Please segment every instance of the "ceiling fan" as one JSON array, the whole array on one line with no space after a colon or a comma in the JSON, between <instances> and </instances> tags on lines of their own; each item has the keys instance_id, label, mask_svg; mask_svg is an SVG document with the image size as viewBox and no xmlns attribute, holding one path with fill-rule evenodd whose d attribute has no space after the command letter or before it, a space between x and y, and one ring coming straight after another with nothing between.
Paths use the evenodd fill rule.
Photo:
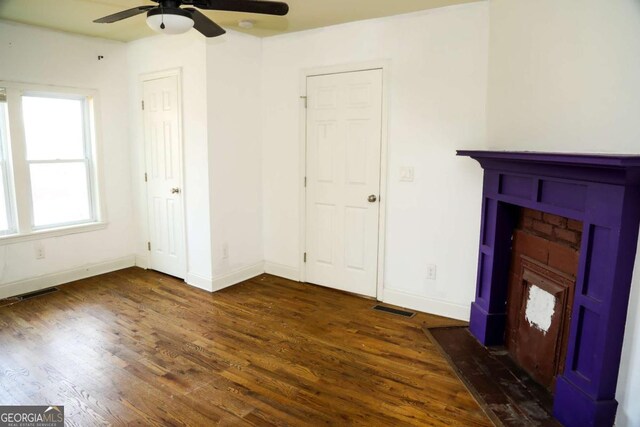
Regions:
<instances>
[{"instance_id":1,"label":"ceiling fan","mask_svg":"<svg viewBox=\"0 0 640 427\"><path fill-rule=\"evenodd\" d=\"M151 0L159 4L157 6L151 5L141 6L126 10L94 20L93 23L112 23L147 12L147 24L154 30L160 33L171 34L178 34L186 32L193 27L207 37L217 37L227 32L194 7L201 9L244 12L285 16L288 12L289 8L286 3L274 1L252 0ZM181 5L194 6L182 8Z\"/></svg>"}]
</instances>

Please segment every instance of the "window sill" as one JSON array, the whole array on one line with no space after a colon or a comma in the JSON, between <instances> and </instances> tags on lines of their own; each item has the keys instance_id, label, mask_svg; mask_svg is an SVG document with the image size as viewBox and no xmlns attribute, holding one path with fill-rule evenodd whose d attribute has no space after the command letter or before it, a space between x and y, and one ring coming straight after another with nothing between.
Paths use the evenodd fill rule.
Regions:
<instances>
[{"instance_id":1,"label":"window sill","mask_svg":"<svg viewBox=\"0 0 640 427\"><path fill-rule=\"evenodd\" d=\"M28 234L19 234L4 236L0 236L0 246L10 244L22 242L62 236L80 233L89 232L105 229L107 226L107 222L98 222L95 223L76 225L45 230L35 231Z\"/></svg>"}]
</instances>

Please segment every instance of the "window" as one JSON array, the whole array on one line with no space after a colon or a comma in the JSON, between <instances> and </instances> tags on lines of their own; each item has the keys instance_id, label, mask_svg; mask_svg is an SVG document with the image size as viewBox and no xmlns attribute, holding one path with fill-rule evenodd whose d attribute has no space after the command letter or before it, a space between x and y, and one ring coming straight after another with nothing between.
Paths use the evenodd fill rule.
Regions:
<instances>
[{"instance_id":1,"label":"window","mask_svg":"<svg viewBox=\"0 0 640 427\"><path fill-rule=\"evenodd\" d=\"M95 95L88 93L78 93L64 89L39 88L26 85L0 83L0 115L0 240L12 235L22 236L54 230L72 228L99 222L101 216L98 207L94 138L93 106Z\"/></svg>"},{"instance_id":2,"label":"window","mask_svg":"<svg viewBox=\"0 0 640 427\"><path fill-rule=\"evenodd\" d=\"M90 175L90 157L87 145L85 103L86 99L70 99L28 95L23 95L22 106L26 152L26 158L29 170L30 191L34 228L39 228L90 221L92 217Z\"/></svg>"}]
</instances>

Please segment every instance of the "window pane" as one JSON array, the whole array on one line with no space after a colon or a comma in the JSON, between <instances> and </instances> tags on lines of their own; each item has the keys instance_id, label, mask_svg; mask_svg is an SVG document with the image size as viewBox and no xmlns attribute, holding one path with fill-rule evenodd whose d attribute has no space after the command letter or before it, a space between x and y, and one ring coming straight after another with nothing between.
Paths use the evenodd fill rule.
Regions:
<instances>
[{"instance_id":1,"label":"window pane","mask_svg":"<svg viewBox=\"0 0 640 427\"><path fill-rule=\"evenodd\" d=\"M30 169L34 222L35 227L86 221L91 219L90 198L88 191L86 163L82 162L72 163L45 163L31 164Z\"/></svg>"},{"instance_id":2,"label":"window pane","mask_svg":"<svg viewBox=\"0 0 640 427\"><path fill-rule=\"evenodd\" d=\"M6 203L7 198L6 195L6 184L3 171L0 165L0 234L5 234L9 231L8 211L8 207Z\"/></svg>"},{"instance_id":3,"label":"window pane","mask_svg":"<svg viewBox=\"0 0 640 427\"><path fill-rule=\"evenodd\" d=\"M7 234L11 227L9 223L9 202L7 185L6 166L6 157L8 140L8 120L6 98L6 91L4 88L0 88L0 234Z\"/></svg>"},{"instance_id":4,"label":"window pane","mask_svg":"<svg viewBox=\"0 0 640 427\"><path fill-rule=\"evenodd\" d=\"M85 157L84 138L83 100L66 99L30 96L23 96L22 100L24 124L28 160L82 159Z\"/></svg>"}]
</instances>

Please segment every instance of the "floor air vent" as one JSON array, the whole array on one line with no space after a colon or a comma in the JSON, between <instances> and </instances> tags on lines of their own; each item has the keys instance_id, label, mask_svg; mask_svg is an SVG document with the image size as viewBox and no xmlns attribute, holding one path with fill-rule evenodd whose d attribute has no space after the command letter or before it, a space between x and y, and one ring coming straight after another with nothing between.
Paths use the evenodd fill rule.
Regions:
<instances>
[{"instance_id":1,"label":"floor air vent","mask_svg":"<svg viewBox=\"0 0 640 427\"><path fill-rule=\"evenodd\" d=\"M59 289L55 287L51 287L53 288L49 288L20 295L6 298L4 299L0 299L0 307L3 307L15 304L21 301L26 300L45 295L58 291Z\"/></svg>"},{"instance_id":2,"label":"floor air vent","mask_svg":"<svg viewBox=\"0 0 640 427\"><path fill-rule=\"evenodd\" d=\"M413 317L416 313L403 310L393 308L380 305L376 305L372 308L375 310L393 314L409 318Z\"/></svg>"},{"instance_id":3,"label":"floor air vent","mask_svg":"<svg viewBox=\"0 0 640 427\"><path fill-rule=\"evenodd\" d=\"M45 295L58 291L58 288L54 287L37 291L17 296L18 300L26 300Z\"/></svg>"}]
</instances>

